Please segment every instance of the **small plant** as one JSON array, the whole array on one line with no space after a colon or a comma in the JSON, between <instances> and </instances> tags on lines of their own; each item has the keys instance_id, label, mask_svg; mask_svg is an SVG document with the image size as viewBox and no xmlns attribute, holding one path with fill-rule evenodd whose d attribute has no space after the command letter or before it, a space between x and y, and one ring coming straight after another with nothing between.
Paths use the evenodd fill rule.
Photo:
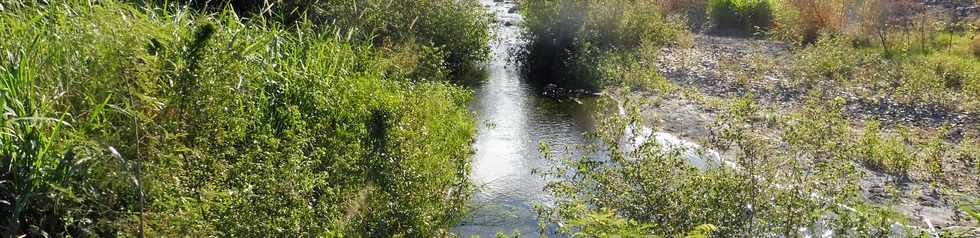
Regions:
<instances>
[{"instance_id":1,"label":"small plant","mask_svg":"<svg viewBox=\"0 0 980 238\"><path fill-rule=\"evenodd\" d=\"M972 52L975 57L980 58L980 37L975 37L971 42L971 48Z\"/></svg>"},{"instance_id":2,"label":"small plant","mask_svg":"<svg viewBox=\"0 0 980 238\"><path fill-rule=\"evenodd\" d=\"M903 62L902 75L902 84L896 89L903 94L902 99L909 103L925 103L953 107L962 107L969 108L975 99L980 97L980 71L980 64L975 60L942 53L935 53L926 55L912 57Z\"/></svg>"},{"instance_id":3,"label":"small plant","mask_svg":"<svg viewBox=\"0 0 980 238\"><path fill-rule=\"evenodd\" d=\"M912 167L915 158L913 153L907 149L906 145L900 140L894 137L883 136L880 130L880 124L875 119L868 122L864 130L859 145L859 152L865 159L865 163L872 166L894 174L906 175Z\"/></svg>"},{"instance_id":4,"label":"small plant","mask_svg":"<svg viewBox=\"0 0 980 238\"><path fill-rule=\"evenodd\" d=\"M929 173L934 183L940 183L946 179L946 171L944 168L943 161L949 149L945 144L943 139L948 131L947 129L942 129L939 133L929 140L927 145L925 147L925 156L924 160L926 167L926 169Z\"/></svg>"}]
</instances>

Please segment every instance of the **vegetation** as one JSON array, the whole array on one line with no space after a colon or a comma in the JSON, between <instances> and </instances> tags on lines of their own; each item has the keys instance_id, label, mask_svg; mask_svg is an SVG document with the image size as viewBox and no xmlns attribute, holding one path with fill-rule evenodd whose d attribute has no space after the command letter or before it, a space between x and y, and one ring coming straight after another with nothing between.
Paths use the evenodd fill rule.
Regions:
<instances>
[{"instance_id":1,"label":"vegetation","mask_svg":"<svg viewBox=\"0 0 980 238\"><path fill-rule=\"evenodd\" d=\"M309 1L283 0L261 1L231 0L229 1L209 1L191 2L192 6L213 11L221 11L228 5L244 16L259 16L289 25L295 25L308 20L317 24L313 27L322 32L332 32L340 38L371 43L375 46L384 46L407 45L400 48L415 51L430 51L431 56L442 62L447 69L456 76L472 68L487 58L489 51L485 44L491 35L487 27L492 17L476 0L457 1L451 0L400 1L359 0L355 1L343 0L327 0ZM433 49L416 49L420 47Z\"/></svg>"},{"instance_id":2,"label":"vegetation","mask_svg":"<svg viewBox=\"0 0 980 238\"><path fill-rule=\"evenodd\" d=\"M527 46L520 55L525 72L531 80L541 85L554 84L564 88L596 90L602 87L606 79L593 66L619 53L628 53L645 46L653 45L658 46L677 42L684 32L679 20L666 17L659 9L654 1L625 0L607 1L581 0L529 0L521 2L521 9L525 19L523 26L527 33Z\"/></svg>"},{"instance_id":3,"label":"vegetation","mask_svg":"<svg viewBox=\"0 0 980 238\"><path fill-rule=\"evenodd\" d=\"M160 1L31 1L0 1L0 233L3 237L88 236L293 236L444 237L463 215L473 187L468 179L476 123L468 108L471 91L457 84L489 57L490 15L478 0L380 0ZM824 233L845 237L922 236L975 236L980 219L980 126L980 25L909 0L521 0L526 47L515 53L525 75L539 86L602 91L590 144L580 145L579 157L560 157L541 150L558 165L547 172L554 203L541 207L541 225L557 228L558 235L585 237L649 237L811 236ZM696 153L661 143L649 133L661 130L659 103L674 100L696 115L691 125L704 128ZM762 55L754 60L695 49L703 21L709 21L713 34L734 34L746 43L712 49ZM693 62L706 73L684 78L663 74L659 66L669 53L702 55L715 61ZM935 228L916 205L951 214L946 227ZM757 44L779 45L758 53L739 48Z\"/></svg>"},{"instance_id":4,"label":"vegetation","mask_svg":"<svg viewBox=\"0 0 980 238\"><path fill-rule=\"evenodd\" d=\"M854 145L842 134L834 134L846 128L844 119L821 120L815 118L841 118L837 107L813 103L801 112L765 119L765 109L746 98L735 102L714 127L713 146L735 149L737 160L730 164L725 161L709 161L709 169L693 167L680 151L668 150L654 139L635 146L620 142L624 135L638 133L642 118L632 114L626 117L607 117L601 121L596 137L610 146L587 148L594 152L602 151L609 159L599 161L589 158L558 158L564 165L551 173L561 178L548 187L559 200L547 219L558 224L570 224L562 231L573 233L608 229L631 234L650 234L670 236L711 228L709 234L720 236L777 234L783 236L794 236L816 232L812 225L819 222L832 225L838 236L882 236L890 233L893 223L905 223L907 219L884 208L867 203L858 197L857 181L862 175L848 159ZM787 133L781 141L773 141L764 136L765 120L776 120ZM774 150L782 143L788 143L791 147ZM625 102L633 108L641 104Z\"/></svg>"},{"instance_id":5,"label":"vegetation","mask_svg":"<svg viewBox=\"0 0 980 238\"><path fill-rule=\"evenodd\" d=\"M867 97L884 99L914 105L940 107L964 111L977 111L980 107L976 103L980 95L979 61L967 52L955 49L951 46L947 49L925 48L908 48L888 53L882 48L865 48L852 46L846 38L825 37L813 44L796 52L796 60L800 62L793 71L799 80L798 84L826 88L835 88L855 93L859 91ZM951 35L952 41L964 49L968 47L964 37Z\"/></svg>"},{"instance_id":6,"label":"vegetation","mask_svg":"<svg viewBox=\"0 0 980 238\"><path fill-rule=\"evenodd\" d=\"M447 82L446 72L488 57L484 48L489 34L476 1L410 1L421 6L440 9L414 24L427 24L425 30L410 31L396 26L376 31L364 29L387 22L318 21L310 16L290 24L259 14L245 18L229 8L204 13L184 6L151 3L56 1L47 3L24 1L4 2L0 11L0 107L4 108L0 127L0 210L4 236L249 236L257 234L332 236L344 234L431 236L442 233L460 216L471 186L467 183L470 143L476 130L467 106L469 92ZM364 16L412 16L432 8L362 8ZM361 36L392 34L379 44ZM320 2L327 10L340 2ZM309 15L332 19L341 15Z\"/></svg>"},{"instance_id":7,"label":"vegetation","mask_svg":"<svg viewBox=\"0 0 980 238\"><path fill-rule=\"evenodd\" d=\"M661 1L651 9L661 16L693 16L679 12L697 8L699 2L717 33L760 32L752 38L768 38L788 45L788 51L775 47L762 50L762 60L749 62L714 62L695 61L691 68L723 71L716 77L697 71L688 78L666 78L658 61L679 59L662 57L662 53L706 55L705 59L728 57L687 48L688 35L682 31L645 41L586 41L597 34L606 40L633 36L632 31L602 31L611 27L588 30L589 13L598 10L587 1L526 1L522 9L528 20L525 27L530 39L524 61L532 75L557 74L593 83L604 92L594 136L599 143L582 146L588 158L546 156L560 163L549 175L556 177L548 189L557 199L541 213L546 224L559 224L560 233L586 237L621 236L683 236L693 231L720 236L803 236L817 232L815 224L829 224L836 236L893 236L897 226L905 228L901 235L938 235L913 215L897 208L915 197L907 186L921 186L947 204L966 204L956 212L976 213L972 205L980 196L974 184L979 181L974 138L980 130L969 117L979 112L977 79L979 62L974 54L977 29L973 23L950 20L922 7L919 1L894 0L870 1ZM683 110L704 110L715 122L705 126L711 131L702 144L723 154L703 169L684 152L674 150L653 140L641 140L644 125L659 130L655 112L663 101L697 104ZM955 224L966 224L965 233L957 226L947 227L941 234L970 236L977 221L956 218ZM591 63L580 63L572 69L554 66L540 67L541 62L580 62L584 54ZM671 17L659 17L672 29L684 26ZM543 51L549 43L568 41L556 51ZM881 182L882 191L869 191L866 184ZM632 1L634 8L645 7L644 1ZM612 22L630 22L628 10L623 18ZM726 50L725 46L716 46L708 50ZM602 46L581 50L581 45ZM560 52L541 57L539 52ZM785 57L765 50L785 52Z\"/></svg>"},{"instance_id":8,"label":"vegetation","mask_svg":"<svg viewBox=\"0 0 980 238\"><path fill-rule=\"evenodd\" d=\"M709 0L707 8L709 12L708 14L713 24L718 28L729 29L733 28L748 31L762 31L768 29L772 25L773 17L773 10L768 0Z\"/></svg>"}]
</instances>

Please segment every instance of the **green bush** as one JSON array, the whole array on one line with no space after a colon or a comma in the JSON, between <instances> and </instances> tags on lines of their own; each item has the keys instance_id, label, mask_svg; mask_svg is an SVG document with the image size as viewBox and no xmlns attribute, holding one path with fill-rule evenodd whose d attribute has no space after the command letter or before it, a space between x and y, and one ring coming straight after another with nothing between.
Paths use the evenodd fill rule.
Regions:
<instances>
[{"instance_id":1,"label":"green bush","mask_svg":"<svg viewBox=\"0 0 980 238\"><path fill-rule=\"evenodd\" d=\"M408 41L415 41L423 45L438 48L445 53L446 67L452 72L457 73L482 61L488 59L490 51L487 45L491 35L489 27L492 16L477 0L441 0L405 1L361 0L355 1L341 0L322 1L315 15L323 24L332 24L344 34L353 34L383 45L387 42L396 43Z\"/></svg>"},{"instance_id":2,"label":"green bush","mask_svg":"<svg viewBox=\"0 0 980 238\"><path fill-rule=\"evenodd\" d=\"M8 235L33 234L42 231L54 236L117 236L144 232L149 236L273 236L358 234L368 236L432 236L442 233L459 218L470 190L467 178L474 122L468 109L469 91L442 81L419 81L428 71L404 72L395 65L424 62L390 58L386 50L305 24L290 27L257 17L245 22L228 11L205 15L186 8L149 9L114 1L68 1L39 5L28 2L5 2L0 15L0 105L15 110L0 117L1 200L2 224Z\"/></svg>"},{"instance_id":3,"label":"green bush","mask_svg":"<svg viewBox=\"0 0 980 238\"><path fill-rule=\"evenodd\" d=\"M594 67L611 54L625 52L634 52L643 45L662 45L675 42L684 32L682 23L663 15L655 2L630 0L599 1L595 0L528 0L521 3L525 20L523 25L528 43L521 55L525 73L533 80L542 85L552 83L569 88L600 89L603 79L600 71Z\"/></svg>"},{"instance_id":4,"label":"green bush","mask_svg":"<svg viewBox=\"0 0 980 238\"><path fill-rule=\"evenodd\" d=\"M956 50L936 51L900 51L889 55L876 49L867 49L855 48L846 37L823 36L813 44L794 52L794 63L790 69L797 84L809 87L818 87L824 90L859 90L866 96L880 97L909 105L929 105L964 111L976 111L980 106L976 100L980 95L980 62L963 52L961 47ZM963 38L953 38L958 41Z\"/></svg>"},{"instance_id":5,"label":"green bush","mask_svg":"<svg viewBox=\"0 0 980 238\"><path fill-rule=\"evenodd\" d=\"M708 15L715 27L723 29L734 29L747 31L768 30L772 25L774 17L772 6L768 0L709 0L707 9Z\"/></svg>"}]
</instances>

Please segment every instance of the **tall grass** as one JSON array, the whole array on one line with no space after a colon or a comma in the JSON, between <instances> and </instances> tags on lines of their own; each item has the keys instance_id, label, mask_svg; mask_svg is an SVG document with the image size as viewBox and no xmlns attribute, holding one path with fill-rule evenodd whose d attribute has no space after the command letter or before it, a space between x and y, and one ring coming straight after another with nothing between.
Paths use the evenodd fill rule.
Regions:
<instances>
[{"instance_id":1,"label":"tall grass","mask_svg":"<svg viewBox=\"0 0 980 238\"><path fill-rule=\"evenodd\" d=\"M164 1L129 0L147 5L178 7L185 5L208 12L219 12L232 9L245 19L255 18L282 23L286 26L295 26L301 24L312 24L318 31L335 33L340 38L368 42L378 47L405 45L422 48L414 50L428 51L441 61L438 65L457 79L462 79L464 73L472 70L489 57L489 49L486 44L491 35L488 25L492 19L491 14L476 0L434 0L412 1L364 0L322 0L308 1L286 0L256 1L235 0L225 1L192 1L180 4Z\"/></svg>"},{"instance_id":2,"label":"tall grass","mask_svg":"<svg viewBox=\"0 0 980 238\"><path fill-rule=\"evenodd\" d=\"M309 19L290 26L259 16L246 20L230 9L207 14L185 7L132 4L114 1L65 1L40 4L26 1L5 3L0 17L0 51L4 54L1 95L4 108L0 153L4 168L0 209L6 234L47 234L57 236L112 236L144 233L148 236L204 236L303 235L430 236L442 233L460 216L469 191L467 176L474 124L466 108L469 91L445 82L438 72L405 70L422 66L420 61L404 61L392 56L395 48L329 31ZM460 52L435 40L478 42L484 33L474 32L471 38L442 39L438 34L421 44L444 53L479 56L481 52ZM470 17L455 24L475 27L479 22ZM428 58L424 55L410 55L403 50L404 58ZM445 68L441 56L434 63Z\"/></svg>"}]
</instances>

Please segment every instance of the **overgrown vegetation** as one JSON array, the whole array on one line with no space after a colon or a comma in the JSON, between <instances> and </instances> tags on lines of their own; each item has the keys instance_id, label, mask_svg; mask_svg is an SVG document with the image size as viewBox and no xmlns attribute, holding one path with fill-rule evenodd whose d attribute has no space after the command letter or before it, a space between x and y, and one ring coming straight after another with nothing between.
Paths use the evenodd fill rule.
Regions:
<instances>
[{"instance_id":1,"label":"overgrown vegetation","mask_svg":"<svg viewBox=\"0 0 980 238\"><path fill-rule=\"evenodd\" d=\"M524 28L527 33L527 47L520 54L525 73L532 81L541 85L554 84L564 88L598 90L607 80L594 66L612 56L619 54L630 54L640 48L647 45L659 46L677 42L685 33L682 22L664 15L655 1L629 0L602 1L586 0L529 0L520 2L522 13L525 17Z\"/></svg>"},{"instance_id":2,"label":"overgrown vegetation","mask_svg":"<svg viewBox=\"0 0 980 238\"><path fill-rule=\"evenodd\" d=\"M885 208L869 204L859 197L857 183L862 173L849 161L854 144L847 140L846 121L842 119L823 120L827 118L841 118L838 106L814 103L803 111L772 118L766 109L746 98L735 101L714 126L713 147L736 151L735 161L708 161L708 168L694 167L682 151L672 150L652 139L638 141L631 136L642 135L643 119L634 113L624 117L603 117L596 135L600 145L587 147L588 151L602 154L602 161L591 158L558 158L563 164L551 174L562 178L548 187L558 199L554 209L546 211L546 218L557 224L569 224L561 230L570 233L593 231L600 227L621 233L592 233L588 234L641 234L665 236L675 236L708 229L707 233L715 236L762 235L797 236L824 232L815 224L830 224L836 236L882 236L893 233L891 226L908 222L904 217ZM770 123L766 121L775 121L786 133L777 142L765 135ZM636 112L643 99L632 98L622 103L629 107L628 112ZM782 143L790 144L789 148L779 148ZM913 229L908 234L920 232Z\"/></svg>"},{"instance_id":3,"label":"overgrown vegetation","mask_svg":"<svg viewBox=\"0 0 980 238\"><path fill-rule=\"evenodd\" d=\"M534 68L535 58L529 56L530 71L550 74L576 72L603 90L604 110L599 112L595 139L600 143L584 145L587 157L555 158L562 165L549 174L558 177L548 189L557 200L542 212L546 224L558 224L561 233L587 237L652 235L661 236L682 236L692 231L719 236L805 236L827 231L839 236L935 235L970 236L978 231L970 227L980 220L961 219L959 213L975 214L971 205L978 197L974 138L980 130L970 118L978 112L980 61L975 56L977 26L910 0L855 1L713 1L700 1L715 30L709 34L729 34L729 30L759 34L750 37L782 41L788 50L772 47L761 51L786 51L785 57L770 53L767 65L735 61L750 58L717 59L718 68L697 60L692 68L707 67L734 71L717 74L735 79L707 77L694 70L690 78L670 79L658 72L658 60L663 52L679 55L704 53L706 58L729 56L684 49L685 33L680 32L666 44L626 44L617 41L593 51L563 49L547 56L554 62L578 62L587 51L594 62L580 64L573 70L555 66ZM657 131L657 121L645 121L663 100L685 105L691 100L700 105L681 108L690 111L700 107L714 120L709 138L699 138L707 147L728 155L703 169L685 153L673 151L649 138L643 139L645 124ZM592 39L578 32L592 7L587 1L531 1L524 6L530 42L527 55L534 56L543 43ZM910 203L944 209L962 204L969 209L953 208L951 224L967 224L965 228L954 226L941 230L929 230L918 212L906 212ZM656 1L662 16L692 16L684 12L698 1ZM631 36L628 32L609 31L604 39ZM705 96L699 87L722 91ZM941 202L925 205L926 195ZM626 115L609 116L620 108ZM916 200L915 190L927 193ZM910 191L910 183L924 188ZM642 0L631 4L643 8ZM707 50L725 50L722 45ZM771 93L754 97L753 92ZM832 227L832 231L821 230L821 226Z\"/></svg>"},{"instance_id":4,"label":"overgrown vegetation","mask_svg":"<svg viewBox=\"0 0 980 238\"><path fill-rule=\"evenodd\" d=\"M4 236L123 236L250 236L260 234L331 236L344 234L430 236L441 234L460 216L471 187L467 181L471 141L476 128L466 108L469 91L449 83L446 73L487 57L485 16L475 1L409 1L417 8L360 7L362 16L432 16L413 22L425 30L387 25L405 19L359 20L348 15L313 14L290 25L255 14L246 20L228 7L209 13L175 5L134 4L115 1L59 1L44 3L18 1L4 2L0 11L0 106L3 110L0 134L0 207ZM342 9L339 1L317 3L329 10ZM318 22L312 16L330 19L346 16L346 21Z\"/></svg>"},{"instance_id":5,"label":"overgrown vegetation","mask_svg":"<svg viewBox=\"0 0 980 238\"><path fill-rule=\"evenodd\" d=\"M399 1L373 0L322 0L308 1L286 0L259 1L235 0L190 2L190 6L211 11L220 11L230 6L245 17L260 17L292 26L307 21L316 23L313 27L322 32L331 32L340 38L372 43L376 47L386 46L414 51L431 51L429 57L436 57L449 72L459 78L464 71L472 70L490 54L485 44L490 38L488 27L492 16L475 0L456 1L451 0Z\"/></svg>"}]
</instances>

